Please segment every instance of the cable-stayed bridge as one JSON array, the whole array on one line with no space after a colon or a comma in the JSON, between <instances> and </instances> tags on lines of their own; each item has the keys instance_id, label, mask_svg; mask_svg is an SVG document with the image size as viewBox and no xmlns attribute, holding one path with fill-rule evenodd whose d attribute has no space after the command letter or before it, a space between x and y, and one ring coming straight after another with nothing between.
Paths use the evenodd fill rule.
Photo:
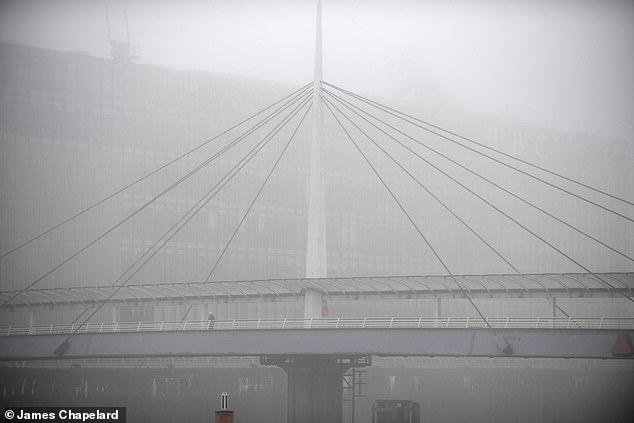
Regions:
<instances>
[{"instance_id":1,"label":"cable-stayed bridge","mask_svg":"<svg viewBox=\"0 0 634 423\"><path fill-rule=\"evenodd\" d=\"M572 191L493 156L486 151L493 149L471 139L442 129L325 82L307 85L230 129L243 126L262 113L268 113L222 148L84 245L18 290L2 292L2 308L6 310L43 306L90 304L95 307L79 320L87 323L104 305L129 302L154 304L163 299L194 304L211 300L240 298L289 298L306 297L305 318L317 317L322 303L310 297L365 297L372 295L414 298L434 298L443 295L465 299L482 320L487 321L471 298L480 296L579 297L615 296L631 303L631 274L596 272L541 231L524 223L403 142L402 137L458 166L529 207L583 237L598 249L606 250L626 263L633 261L628 250L610 244L564 217L555 215L541 206L520 196L502 185L429 146L378 116L378 112L396 117L488 159L497 165L506 167L549 187L557 189L562 195L574 198L629 224L633 219L619 208L611 208L590 197ZM311 254L307 254L307 274L314 274L304 279L225 281L214 280L214 273L231 247L309 112L316 99L323 102L331 116L393 202L409 223L412 231L420 238L420 243L444 270L444 276L328 277L325 260L315 265ZM84 253L108 235L139 215L156 201L206 167L279 114L281 119L195 203L171 225L108 286L41 288L42 282L69 262L80 259ZM262 179L258 188L209 270L204 281L199 283L141 284L131 283L136 275L227 186L253 158L267 146L286 124L293 129ZM369 128L379 131L387 141L393 142L461 188L464 195L478 199L482 205L547 247L552 254L576 267L579 273L529 274L521 272L521 263L516 263L482 231L469 223L407 167L373 138ZM406 198L399 195L367 150L371 145L389 161L394 164L453 219L479 243L479 249L486 250L512 273L458 276L450 267L450 263L408 207ZM18 253L25 247L98 207L109 200L152 176L228 132L226 131L185 153L2 254L3 259ZM314 251L325 258L323 186L323 170L310 173L320 180L309 193L321 198L315 212L309 209L309 218L321 222L309 229L308 245L315 244ZM578 182L549 170L527 163L538 170L570 181L629 207L630 201ZM352 103L356 99L370 108L371 113ZM507 154L494 150L499 155L526 163ZM360 142L363 137L366 143L364 148ZM477 150L472 145L487 148Z\"/></svg>"},{"instance_id":2,"label":"cable-stayed bridge","mask_svg":"<svg viewBox=\"0 0 634 423\"><path fill-rule=\"evenodd\" d=\"M343 369L370 364L372 355L423 356L540 357L632 359L632 308L633 288L631 233L633 200L507 153L474 139L322 80L320 39L318 35L315 80L194 148L184 152L66 218L1 252L5 262L123 194L181 164L213 143L228 140L213 153L140 203L78 248L67 253L18 288L0 291L0 311L6 314L70 309L74 321L2 326L0 356L3 360L59 358L256 355L265 363L285 368L289 377L289 418L293 421L339 421L341 414L341 398L337 399ZM406 223L419 251L433 262L437 272L419 275L403 275L338 277L328 271L327 204L324 140L335 133L347 150L334 154L355 161L389 202L391 210ZM292 146L312 117L312 132L308 172L304 277L222 281L217 276ZM236 211L237 223L228 228L227 237L200 280L165 283L137 283L135 278L158 261L166 248L241 177L250 164L264 156L256 184L244 208ZM81 286L47 286L48 279L79 259L125 225L141 225L145 210L211 168L220 171L217 179L206 181L201 195L163 228L113 280ZM190 313L193 307L214 304L265 304L275 302L297 303L303 317L211 320ZM339 301L378 303L388 300L430 300L432 316L378 318L372 315L336 316L334 305ZM547 298L547 312L529 317L497 316L487 312L484 300L526 301ZM170 306L184 306L184 313L175 320L121 322L116 315L117 307ZM522 235L522 240L539 246L536 262L543 260L561 267L560 272L537 272L495 232L500 228ZM623 228L625 242L620 242L565 214L560 206L566 202ZM575 304L598 298L612 299L620 308L605 307L599 316L577 315L556 299ZM461 261L485 255L500 271L469 275L459 271ZM552 227L571 234L597 257L579 254L579 250L551 236ZM448 301L464 303L460 316L443 310ZM472 216L476 208L490 213L488 228ZM226 169L216 165L230 153L238 155ZM393 180L395 171L410 185L407 190ZM348 194L370 208L374 199L364 199ZM421 209L435 209L434 222ZM603 256L609 256L609 266L597 266ZM112 319L104 319L104 310L114 311ZM328 416L322 415L327 403L332 405ZM557 204L543 205L542 196ZM433 236L439 227L447 236ZM521 178L520 189L511 187ZM453 252L470 247L460 255ZM616 261L621 268L609 268Z\"/></svg>"},{"instance_id":3,"label":"cable-stayed bridge","mask_svg":"<svg viewBox=\"0 0 634 423\"><path fill-rule=\"evenodd\" d=\"M54 358L58 355L75 358L168 356L173 354L189 356L255 355L260 356L279 354L303 355L320 354L431 356L499 356L585 358L617 358L631 356L629 334L634 328L634 319L605 316L590 318L569 316L557 303L555 299L582 299L630 296L634 287L634 273L593 275L587 274L441 276L340 278L215 282L42 289L2 293L7 298L14 297L13 304L4 306L6 310L26 310L72 308L96 309L106 305L113 306L131 305L136 307L181 304L193 305L220 302L241 303L275 301L306 302L307 292L313 290L330 300L379 301L383 299L426 299L434 301L434 317L386 318L332 318L236 319L220 321L182 319L175 322L75 322L63 324L0 327L0 335L13 336L19 348L6 343L0 354L4 360ZM509 317L455 317L442 315L442 300L465 300L466 295L471 299L549 299L553 315L527 318ZM474 349L475 332L471 329L489 329L485 336L494 338L480 342L488 348ZM411 329L425 330L416 335L425 342L401 349L411 335ZM154 341L130 342L130 332L153 338L164 338L165 344ZM241 331L232 335L232 341L213 339L219 330ZM67 343L71 336L75 338L73 349L57 350L57 346ZM190 340L181 341L177 338L192 336L207 340L208 344ZM310 341L297 342L298 331L306 333ZM610 289L600 283L595 276L609 281ZM451 342L455 336L466 337L462 343ZM327 330L343 329L344 336ZM35 339L34 335L48 335L46 340ZM393 329L403 329L400 340ZM328 342L323 339L332 335L338 340ZM271 337L271 330L282 331L275 337ZM351 334L351 329L358 330L358 339ZM124 334L125 339L116 340L118 334ZM96 342L92 339L107 338L107 341ZM183 346L183 350L175 350L174 345ZM465 329L459 336L455 329ZM453 280L461 281L456 287ZM270 347L265 346L274 339Z\"/></svg>"},{"instance_id":4,"label":"cable-stayed bridge","mask_svg":"<svg viewBox=\"0 0 634 423\"><path fill-rule=\"evenodd\" d=\"M274 364L286 368L294 390L289 392L289 416L318 419L317 413L326 403L337 404L331 417L341 414L341 405L332 394L345 368L370 364L372 355L485 356L612 358L631 358L632 319L616 319L608 314L592 319L570 315L557 303L556 298L573 298L577 301L603 297L615 298L627 304L632 303L633 273L597 272L551 240L543 232L530 226L428 159L408 141L415 143L512 197L627 262L633 261L629 253L517 194L388 122L387 115L404 121L551 188L630 224L630 201L570 179L570 181L613 202L618 201L622 207L613 207L522 169L515 163L491 156L490 149L476 141L442 129L325 82L306 85L263 111L267 116L115 224L20 289L1 292L2 311L79 307L83 309L73 323L4 328L1 356L6 360L22 359L226 355L257 355L264 364ZM309 191L319 196L307 242L314 244L306 262L312 278L238 281L215 281L213 276L309 113L317 97L343 133L422 242L446 272L438 276L330 277L325 273L323 174L312 169L318 180ZM280 115L278 123L219 179L213 186L108 286L40 288L41 282L87 250L243 140L256 129ZM134 278L264 148L271 143L287 124L292 133L283 143L255 193L208 272L204 282L157 284L133 284ZM578 268L578 273L538 274L521 273L521 264L515 262L447 203L389 151L375 140L378 133L450 180L465 193L546 246L554 254ZM480 243L513 273L478 275L457 275L407 207L407 198L398 195L367 148L371 146L397 167ZM265 302L270 300L303 302L304 319L216 321L211 331L208 322L187 318L192 305L222 302ZM374 320L370 315L356 319L325 319L327 301L347 300L376 301L391 299L433 299L434 318ZM189 307L179 322L131 323L96 322L92 320L103 307L154 305L184 304ZM483 298L549 298L552 312L531 321L484 314L477 301ZM180 156L10 250L3 253L3 258L19 252L22 248L65 225L190 154L194 149ZM445 298L462 300L476 313L473 318L445 315L441 305ZM317 392L331 392L311 409L306 400ZM561 179L566 177L543 168L536 169ZM328 368L328 377L312 377Z\"/></svg>"}]
</instances>

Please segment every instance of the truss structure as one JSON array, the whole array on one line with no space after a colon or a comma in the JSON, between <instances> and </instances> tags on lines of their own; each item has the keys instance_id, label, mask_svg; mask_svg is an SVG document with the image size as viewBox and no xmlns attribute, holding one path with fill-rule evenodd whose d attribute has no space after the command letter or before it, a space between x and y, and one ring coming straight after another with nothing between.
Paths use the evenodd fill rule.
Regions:
<instances>
[{"instance_id":1,"label":"truss structure","mask_svg":"<svg viewBox=\"0 0 634 423\"><path fill-rule=\"evenodd\" d=\"M593 274L579 273L553 274L527 274L455 275L464 289L459 289L449 275L353 277L254 280L234 281L127 285L123 287L109 286L32 289L15 296L16 291L4 291L0 293L0 302L15 297L1 307L1 311L31 310L41 308L51 309L77 306L94 307L107 304L117 305L167 305L233 302L303 301L304 292L309 289L316 290L331 300L382 298L411 299L461 298L466 294L471 298L484 298L621 297L634 295L634 273L608 273L598 274L601 278L609 281L611 286L604 285Z\"/></svg>"}]
</instances>

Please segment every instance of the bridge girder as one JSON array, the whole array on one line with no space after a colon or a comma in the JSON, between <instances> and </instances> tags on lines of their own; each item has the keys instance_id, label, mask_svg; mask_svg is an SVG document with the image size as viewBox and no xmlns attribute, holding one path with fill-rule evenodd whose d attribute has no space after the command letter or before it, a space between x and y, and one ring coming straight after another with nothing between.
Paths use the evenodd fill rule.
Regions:
<instances>
[{"instance_id":1,"label":"bridge girder","mask_svg":"<svg viewBox=\"0 0 634 423\"><path fill-rule=\"evenodd\" d=\"M607 359L612 358L632 358L631 354L615 355L614 348L625 339L631 347L631 341L634 337L634 330L554 329L406 329L367 329L296 329L179 331L163 332L85 333L73 334L68 346L63 352L63 358L86 358L228 356L344 355L409 356L500 357L587 358ZM69 337L65 334L4 336L0 345L0 360L44 360L61 358L53 352Z\"/></svg>"}]
</instances>

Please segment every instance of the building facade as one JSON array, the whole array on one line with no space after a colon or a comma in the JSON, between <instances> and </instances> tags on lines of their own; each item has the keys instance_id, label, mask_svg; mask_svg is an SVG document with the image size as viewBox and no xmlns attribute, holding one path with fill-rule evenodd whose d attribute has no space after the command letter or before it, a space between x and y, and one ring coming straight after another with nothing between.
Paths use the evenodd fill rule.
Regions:
<instances>
[{"instance_id":1,"label":"building facade","mask_svg":"<svg viewBox=\"0 0 634 423\"><path fill-rule=\"evenodd\" d=\"M4 43L0 45L0 249L3 254L176 158L299 88L291 85L192 71L181 71ZM210 280L235 280L303 277L305 266L308 168L311 121L307 119L216 267L215 263L294 127L292 122L167 243L130 279L129 284L203 281L214 267ZM456 178L452 180L384 136L379 143L422 182L523 272L580 272L579 268L455 183L460 181L596 272L632 270L632 263L579 235L473 175L484 175L632 256L632 228L613 215L594 210L590 205L489 161L441 138L389 116L385 120L425 144L427 148L407 141L418 154ZM37 281L33 287L98 286L121 283L136 270L135 263L184 215L273 126L265 127L148 206L143 205L248 129L252 120L78 217L3 258L0 264L0 290L21 289ZM328 264L328 276L445 274L444 268L326 110L325 132ZM436 122L499 149L583 180L622 197L632 198L632 175L625 146L615 141L535 127L509 120L461 112L429 109L418 103L392 100L391 104L418 116L430 116ZM353 127L348 128L416 223L454 274L514 273L511 269ZM218 318L302 316L302 303L282 302L277 304L213 305L192 309L191 318L203 318L208 311L215 311ZM341 303L332 309L341 314L420 314L429 309L427 302L414 304L364 305ZM186 304L163 308L119 309L117 320L180 319L188 309ZM36 319L41 322L63 319L61 312L41 312ZM98 237L143 206L143 210L92 244ZM627 208L600 197L596 200L627 214ZM515 307L492 304L491 312L506 313ZM473 174L448 161L433 150L466 165ZM368 126L367 133L379 140L380 133ZM581 193L578 187L567 183L565 188ZM109 311L97 318L110 319ZM456 313L470 313L458 306Z\"/></svg>"}]
</instances>

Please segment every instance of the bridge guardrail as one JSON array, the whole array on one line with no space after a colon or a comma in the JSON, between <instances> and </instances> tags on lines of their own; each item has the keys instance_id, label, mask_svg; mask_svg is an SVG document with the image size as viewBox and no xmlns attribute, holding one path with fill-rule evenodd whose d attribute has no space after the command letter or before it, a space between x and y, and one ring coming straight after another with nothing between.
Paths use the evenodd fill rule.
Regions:
<instances>
[{"instance_id":1,"label":"bridge guardrail","mask_svg":"<svg viewBox=\"0 0 634 423\"><path fill-rule=\"evenodd\" d=\"M280 319L241 319L209 321L187 321L111 322L80 324L59 324L24 326L0 326L0 336L21 335L37 335L83 333L151 332L158 331L241 330L294 329L347 329L432 328L456 329L461 328L475 329L488 327L485 321L479 317L409 318L366 318L302 319L298 318ZM634 318L557 318L543 317L527 318L493 317L486 320L492 328L537 329L613 329L634 330Z\"/></svg>"}]
</instances>

